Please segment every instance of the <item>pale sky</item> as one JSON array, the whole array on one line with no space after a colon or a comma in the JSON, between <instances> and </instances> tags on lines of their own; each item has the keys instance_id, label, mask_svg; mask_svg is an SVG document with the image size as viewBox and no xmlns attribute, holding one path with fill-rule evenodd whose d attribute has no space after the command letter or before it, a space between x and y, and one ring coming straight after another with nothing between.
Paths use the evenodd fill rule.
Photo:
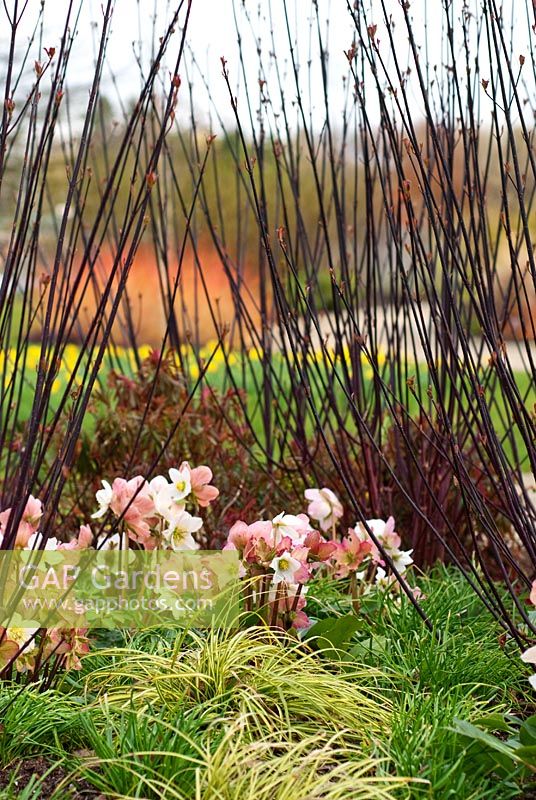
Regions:
<instances>
[{"instance_id":1,"label":"pale sky","mask_svg":"<svg viewBox=\"0 0 536 800\"><path fill-rule=\"evenodd\" d=\"M258 60L256 52L256 36L269 71L266 76L271 94L274 98L275 62L268 56L272 48L269 18L272 14L277 65L284 78L287 103L295 97L296 90L288 70L288 41L283 11L285 0L193 0L188 36L188 45L211 88L212 107L198 72L184 64L180 72L183 79L188 75L193 79L196 109L201 119L206 121L211 107L228 123L233 119L228 96L221 74L220 56L224 56L239 97L243 97L244 79L240 74L239 50L234 20L234 9L241 21L243 62L247 83L254 97L258 96ZM153 40L153 20L156 14L155 30L157 37L163 32L173 4L165 0L116 0L103 87L113 101L114 95L109 76L115 74L121 97L127 101L137 95L140 83L131 43L142 40L143 62L147 63ZM311 0L286 0L293 41L297 40L302 89L314 121L321 125L324 114L316 31L310 24L313 5ZM329 103L336 120L344 101L341 75L348 74L348 65L343 52L349 48L354 36L346 0L318 0L319 14L323 30L329 19ZM94 22L100 27L102 19L101 0L82 0L78 38L69 72L69 85L84 90L89 84L92 73ZM447 62L441 50L442 0L412 0L411 7L424 58L431 66ZM44 0L45 31L42 46L58 48L64 16L69 0ZM506 0L502 3L506 18L513 14L515 48L529 60L529 38L524 1ZM404 65L407 59L408 45L399 0L387 0L391 5L395 28L396 54ZM29 0L20 26L18 56L22 56L41 4L41 0ZM2 81L9 32L5 10L0 4L0 77ZM387 36L381 22L381 7L378 0L371 0L370 4L374 10L368 21L378 24L377 36L385 43ZM170 51L170 62L174 60L179 42L178 31ZM29 67L40 55L37 41L29 61ZM244 15L244 8L251 12L253 32ZM420 94L414 85L416 109L421 105ZM307 62L310 57L312 65L311 80L307 74ZM6 0L7 10L12 11L16 0ZM373 96L369 112L373 118L376 113ZM482 49L481 54L486 69L486 56ZM455 6L461 7L461 0L454 0ZM487 110L484 97L483 114Z\"/></svg>"}]
</instances>

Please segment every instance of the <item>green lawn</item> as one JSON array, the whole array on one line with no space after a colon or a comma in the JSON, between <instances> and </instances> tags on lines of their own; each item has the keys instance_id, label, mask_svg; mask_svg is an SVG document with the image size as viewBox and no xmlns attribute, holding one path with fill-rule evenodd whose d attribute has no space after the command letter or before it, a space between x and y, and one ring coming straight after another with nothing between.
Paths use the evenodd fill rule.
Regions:
<instances>
[{"instance_id":1,"label":"green lawn","mask_svg":"<svg viewBox=\"0 0 536 800\"><path fill-rule=\"evenodd\" d=\"M212 362L204 379L207 384L219 391L230 388L234 384L246 392L248 415L260 440L264 439L262 404L263 369L257 354L252 350L243 360L238 354L230 353L227 367L221 353ZM481 383L485 388L485 399L494 429L503 441L507 456L529 469L526 448L518 428L509 422L508 406L502 393L493 389L490 384L491 372L487 369L482 371ZM324 408L326 375L330 376L334 394L340 411L348 413L349 401L342 387L343 371L340 361L335 371L323 364L308 369L313 401L318 411ZM293 397L293 385L288 364L280 354L272 356L272 393L280 410L274 417L274 427L278 428L287 415L286 398ZM408 371L408 379L414 380L415 392L410 392L404 385L402 401L411 415L416 415L419 409L418 396L429 413L434 416L427 393L431 381L426 366L420 365ZM27 365L24 375L19 419L27 419L30 415L34 394L36 366L39 358L39 345L35 344L29 348ZM79 351L75 345L68 345L62 364L55 378L52 390L51 409L55 408L65 389L76 363ZM132 351L121 349L106 356L99 374L98 385L105 386L110 367L131 375L135 370L135 361ZM524 406L531 414L536 403L536 383L527 372L517 372L514 377ZM372 368L365 363L363 370L362 402L364 407L372 401L374 389ZM192 384L198 378L199 370L193 357L189 354L187 362ZM314 420L307 406L306 428L311 435L314 431ZM474 397L470 390L466 398L465 409L476 408ZM394 400L389 391L382 401L386 411ZM354 431L354 423L349 415L345 423L349 432ZM380 366L384 379L388 381L388 363ZM212 350L208 347L201 352L206 359ZM300 374L296 371L293 383L300 383ZM150 350L145 346L141 351L142 357ZM469 420L470 427L474 426L474 415ZM87 419L87 427L91 428L91 420Z\"/></svg>"}]
</instances>

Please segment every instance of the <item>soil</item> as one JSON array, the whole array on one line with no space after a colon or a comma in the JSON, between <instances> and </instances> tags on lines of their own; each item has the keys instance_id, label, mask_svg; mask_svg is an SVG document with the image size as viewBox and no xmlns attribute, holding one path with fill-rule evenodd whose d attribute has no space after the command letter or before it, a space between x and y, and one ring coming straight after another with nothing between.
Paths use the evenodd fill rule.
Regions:
<instances>
[{"instance_id":1,"label":"soil","mask_svg":"<svg viewBox=\"0 0 536 800\"><path fill-rule=\"evenodd\" d=\"M8 767L0 770L0 790L5 789L13 779L14 774L17 774L12 788L21 793L35 775L38 779L50 770L52 764L41 755L15 762ZM104 796L83 778L75 778L62 789L62 799L69 800L107 800ZM58 765L45 777L40 785L41 792L38 797L45 799L51 797L58 786L67 776L69 771Z\"/></svg>"}]
</instances>

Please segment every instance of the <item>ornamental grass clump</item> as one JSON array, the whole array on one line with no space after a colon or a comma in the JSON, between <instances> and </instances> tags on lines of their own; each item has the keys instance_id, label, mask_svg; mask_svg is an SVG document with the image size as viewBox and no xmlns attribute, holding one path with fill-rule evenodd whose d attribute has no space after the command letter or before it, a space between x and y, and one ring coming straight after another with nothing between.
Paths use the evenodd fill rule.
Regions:
<instances>
[{"instance_id":1,"label":"ornamental grass clump","mask_svg":"<svg viewBox=\"0 0 536 800\"><path fill-rule=\"evenodd\" d=\"M285 729L285 721L291 720L297 736L312 735L320 728L330 734L338 732L343 742L356 743L365 741L389 722L390 702L379 687L382 676L379 671L353 664L322 661L317 654L289 635L263 626L237 631L212 630L204 634L191 631L176 644L151 653L135 648L102 650L86 660L85 687L89 697L94 697L114 709L142 711L157 704L171 712L201 704L208 719L220 714L226 719L241 718L253 738L261 731L274 734Z\"/></svg>"},{"instance_id":2,"label":"ornamental grass clump","mask_svg":"<svg viewBox=\"0 0 536 800\"><path fill-rule=\"evenodd\" d=\"M68 779L84 777L103 794L121 791L121 797L137 797L142 790L144 797L186 800L219 798L223 800L275 798L279 800L301 800L305 797L332 800L347 798L392 800L407 796L408 779L384 774L384 761L367 756L360 745L347 743L341 735L319 731L308 735L301 733L299 723L288 718L280 723L278 732L251 731L246 715L221 720L212 718L200 708L181 713L147 709L136 713L132 711L119 712L106 704L100 721L86 726L93 753L85 757Z\"/></svg>"},{"instance_id":3,"label":"ornamental grass clump","mask_svg":"<svg viewBox=\"0 0 536 800\"><path fill-rule=\"evenodd\" d=\"M361 748L341 743L341 737L335 735L328 737L316 734L295 743L286 741L278 734L252 741L244 741L240 734L240 725L230 729L221 746L211 755L201 781L203 796L232 800L239 797L243 800L301 800L305 797L312 799L341 800L351 797L357 800L386 800L407 796L409 780L382 774L382 761L364 758Z\"/></svg>"},{"instance_id":4,"label":"ornamental grass clump","mask_svg":"<svg viewBox=\"0 0 536 800\"><path fill-rule=\"evenodd\" d=\"M326 659L283 631L263 626L237 630L185 631L177 639L161 637L149 647L140 634L127 647L104 649L88 655L81 681L85 698L92 708L92 724L88 727L90 752L80 759L74 774L86 777L102 793L120 790L125 797L135 796L141 785L145 797L194 798L296 798L393 798L407 796L407 779L387 773L385 762L370 755L376 738L390 730L392 705L386 687L391 681L378 669Z\"/></svg>"}]
</instances>

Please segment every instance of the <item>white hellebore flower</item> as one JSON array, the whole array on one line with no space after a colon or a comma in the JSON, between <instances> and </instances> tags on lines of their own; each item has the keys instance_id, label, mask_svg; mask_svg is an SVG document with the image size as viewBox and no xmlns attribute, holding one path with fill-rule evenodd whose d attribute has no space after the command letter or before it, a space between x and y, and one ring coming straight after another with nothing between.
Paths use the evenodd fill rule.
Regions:
<instances>
[{"instance_id":1,"label":"white hellebore flower","mask_svg":"<svg viewBox=\"0 0 536 800\"><path fill-rule=\"evenodd\" d=\"M185 512L185 507L184 503L175 502L171 500L169 494L163 491L155 499L155 508L158 514L167 522L170 528L179 517Z\"/></svg>"},{"instance_id":2,"label":"white hellebore flower","mask_svg":"<svg viewBox=\"0 0 536 800\"><path fill-rule=\"evenodd\" d=\"M201 528L203 523L201 518L192 516L182 508L170 523L169 527L163 533L164 537L169 543L173 550L190 550L197 549L198 545L193 538L192 533L196 532Z\"/></svg>"},{"instance_id":3,"label":"white hellebore flower","mask_svg":"<svg viewBox=\"0 0 536 800\"><path fill-rule=\"evenodd\" d=\"M280 537L289 537L294 544L302 544L309 529L309 520L304 516L300 517L282 512L272 520L274 539L276 544Z\"/></svg>"},{"instance_id":4,"label":"white hellebore flower","mask_svg":"<svg viewBox=\"0 0 536 800\"><path fill-rule=\"evenodd\" d=\"M185 509L184 503L178 502L176 491L173 485L166 483L166 486L161 488L158 492L153 495L153 500L156 512L161 517L168 522L172 522L175 517Z\"/></svg>"},{"instance_id":5,"label":"white hellebore flower","mask_svg":"<svg viewBox=\"0 0 536 800\"><path fill-rule=\"evenodd\" d=\"M327 531L331 529L335 522L343 516L343 508L341 503L333 491L327 488L317 489L312 488L305 490L304 495L306 499L310 501L307 511L308 515L319 523L320 527L323 531Z\"/></svg>"},{"instance_id":6,"label":"white hellebore flower","mask_svg":"<svg viewBox=\"0 0 536 800\"><path fill-rule=\"evenodd\" d=\"M170 493L173 500L176 502L180 501L187 497L191 492L191 474L189 468L178 469L172 468L168 470L171 481Z\"/></svg>"},{"instance_id":7,"label":"white hellebore flower","mask_svg":"<svg viewBox=\"0 0 536 800\"><path fill-rule=\"evenodd\" d=\"M112 486L105 480L101 480L103 488L96 492L96 499L99 505L99 510L90 516L94 519L97 519L104 516L107 512L112 501L113 495Z\"/></svg>"},{"instance_id":8,"label":"white hellebore flower","mask_svg":"<svg viewBox=\"0 0 536 800\"><path fill-rule=\"evenodd\" d=\"M273 584L278 584L282 582L285 582L290 584L294 582L294 575L302 566L301 562L291 556L292 555L287 550L283 554L273 559L270 566L274 571L272 579Z\"/></svg>"},{"instance_id":9,"label":"white hellebore flower","mask_svg":"<svg viewBox=\"0 0 536 800\"><path fill-rule=\"evenodd\" d=\"M386 572L383 568L379 566L376 571L375 582L376 586L382 589L387 589L396 581L396 577L393 575L387 576Z\"/></svg>"},{"instance_id":10,"label":"white hellebore flower","mask_svg":"<svg viewBox=\"0 0 536 800\"><path fill-rule=\"evenodd\" d=\"M385 530L386 526L386 522L381 519L370 519L366 521L368 526L377 539L382 540Z\"/></svg>"},{"instance_id":11,"label":"white hellebore flower","mask_svg":"<svg viewBox=\"0 0 536 800\"><path fill-rule=\"evenodd\" d=\"M6 628L5 639L13 642L21 648L24 646L23 654L26 655L35 650L36 646L35 634L38 632L39 628L28 628L16 626Z\"/></svg>"},{"instance_id":12,"label":"white hellebore flower","mask_svg":"<svg viewBox=\"0 0 536 800\"><path fill-rule=\"evenodd\" d=\"M169 489L170 486L165 476L159 475L153 478L149 483L149 492L153 500L157 498L160 493Z\"/></svg>"},{"instance_id":13,"label":"white hellebore flower","mask_svg":"<svg viewBox=\"0 0 536 800\"><path fill-rule=\"evenodd\" d=\"M128 549L128 537L125 532L121 533L117 532L110 536L104 533L99 536L97 540L97 549L105 551L120 550L124 550Z\"/></svg>"},{"instance_id":14,"label":"white hellebore flower","mask_svg":"<svg viewBox=\"0 0 536 800\"><path fill-rule=\"evenodd\" d=\"M32 534L28 540L27 546L23 549L30 550L37 550L41 549L43 538L41 532L36 532ZM44 549L48 551L56 550L59 544L59 543L56 537L49 537L46 542Z\"/></svg>"},{"instance_id":15,"label":"white hellebore flower","mask_svg":"<svg viewBox=\"0 0 536 800\"><path fill-rule=\"evenodd\" d=\"M390 554L391 560L393 564L399 573L403 574L408 566L409 566L413 563L413 559L411 557L412 550L405 551L397 550Z\"/></svg>"},{"instance_id":16,"label":"white hellebore flower","mask_svg":"<svg viewBox=\"0 0 536 800\"><path fill-rule=\"evenodd\" d=\"M536 665L536 645L527 650L521 655L521 659L526 663ZM536 673L528 677L529 682L533 689L536 689Z\"/></svg>"}]
</instances>

